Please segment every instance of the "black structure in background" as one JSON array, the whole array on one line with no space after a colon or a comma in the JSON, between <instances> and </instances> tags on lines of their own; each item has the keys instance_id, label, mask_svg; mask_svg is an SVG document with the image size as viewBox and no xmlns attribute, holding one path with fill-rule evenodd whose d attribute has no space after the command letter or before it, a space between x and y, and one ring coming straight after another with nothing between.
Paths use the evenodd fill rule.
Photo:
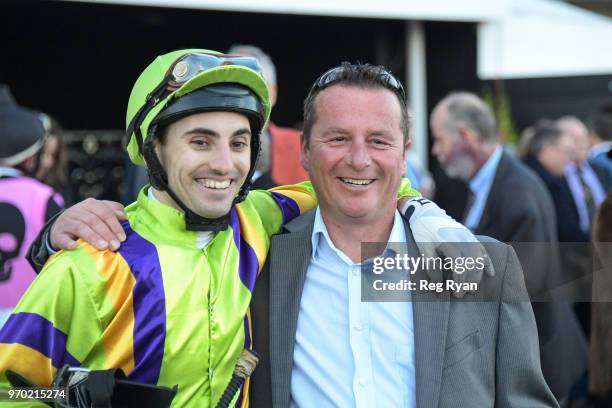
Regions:
<instances>
[{"instance_id":1,"label":"black structure in background","mask_svg":"<svg viewBox=\"0 0 612 408\"><path fill-rule=\"evenodd\" d=\"M74 200L79 201L88 197L104 198L115 201L121 201L126 188L125 181L125 155L123 151L123 144L124 132L115 130L98 130L94 131L67 131L63 136L68 149L69 162L68 167L68 183L73 189Z\"/></svg>"},{"instance_id":2,"label":"black structure in background","mask_svg":"<svg viewBox=\"0 0 612 408\"><path fill-rule=\"evenodd\" d=\"M271 55L278 67L279 99L272 115L273 122L286 126L300 126L302 101L315 78L324 71L344 60L369 62L386 65L401 78L405 78L405 21L396 20L287 15L164 8L53 1L6 0L0 6L2 20L0 36L3 40L3 57L0 66L0 83L7 83L20 104L47 112L57 118L67 130L125 129L125 113L130 90L137 76L154 56L174 49L190 47L224 50L234 43L250 43L260 46ZM515 121L520 129L542 115L553 117L571 113L581 116L603 100L612 96L612 75L596 77L520 80L505 81ZM481 91L483 84L476 76L476 23L425 22L427 65L427 97L429 110L450 90ZM466 188L456 181L448 181L438 169L434 158L430 163L438 183L436 200L453 215L461 219ZM120 196L119 186L104 188L98 197L113 198ZM86 195L97 193L100 189L81 188L80 183L72 189ZM76 141L72 146L71 160L83 144ZM117 157L125 154L117 150ZM121 143L114 143L118 150ZM79 166L74 160L71 166Z\"/></svg>"},{"instance_id":3,"label":"black structure in background","mask_svg":"<svg viewBox=\"0 0 612 408\"><path fill-rule=\"evenodd\" d=\"M5 0L0 7L3 16L0 33L4 41L3 62L0 66L0 82L6 82L21 104L47 111L54 116L68 129L124 129L125 112L130 90L138 75L151 61L154 56L179 48L207 48L222 51L235 43L250 43L260 46L271 55L278 67L279 99L272 118L278 125L291 126L301 121L303 99L317 76L343 60L371 62L385 64L400 76L404 77L404 22L396 20L341 18L213 11L69 2Z\"/></svg>"},{"instance_id":4,"label":"black structure in background","mask_svg":"<svg viewBox=\"0 0 612 408\"><path fill-rule=\"evenodd\" d=\"M521 130L531 125L539 119L543 117L555 119L561 116L570 114L586 120L592 111L603 104L612 102L612 75L554 78L524 79L513 79L504 81L505 92L511 103L513 111L513 119L518 129Z\"/></svg>"},{"instance_id":5,"label":"black structure in background","mask_svg":"<svg viewBox=\"0 0 612 408\"><path fill-rule=\"evenodd\" d=\"M482 85L477 76L477 24L432 22L425 25L427 57L427 94L428 112L432 111L436 104L449 92L459 90L479 93ZM462 220L468 195L467 186L461 181L449 178L440 167L436 159L430 152L430 165L436 185L434 200L453 217L458 220Z\"/></svg>"}]
</instances>

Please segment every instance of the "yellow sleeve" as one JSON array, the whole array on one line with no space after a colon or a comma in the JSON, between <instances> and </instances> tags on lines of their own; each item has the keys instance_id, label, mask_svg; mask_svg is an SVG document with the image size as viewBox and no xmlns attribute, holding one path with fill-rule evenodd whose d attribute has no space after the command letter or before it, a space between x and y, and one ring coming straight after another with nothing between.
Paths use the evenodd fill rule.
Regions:
<instances>
[{"instance_id":1,"label":"yellow sleeve","mask_svg":"<svg viewBox=\"0 0 612 408\"><path fill-rule=\"evenodd\" d=\"M97 311L90 295L91 286L80 277L88 273L95 276L95 272L79 270L82 261L86 261L82 249L69 252L61 252L50 259L25 293L0 332L0 393L7 392L10 386L5 374L8 369L18 373L33 383L42 386L49 386L58 369L65 364L78 367L91 346L101 334L101 327Z\"/></svg>"}]
</instances>

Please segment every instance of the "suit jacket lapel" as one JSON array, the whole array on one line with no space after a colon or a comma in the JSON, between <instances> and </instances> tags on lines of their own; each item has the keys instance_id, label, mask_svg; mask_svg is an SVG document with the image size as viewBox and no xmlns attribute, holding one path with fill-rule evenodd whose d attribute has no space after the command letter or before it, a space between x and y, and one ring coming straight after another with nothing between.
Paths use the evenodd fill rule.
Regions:
<instances>
[{"instance_id":1,"label":"suit jacket lapel","mask_svg":"<svg viewBox=\"0 0 612 408\"><path fill-rule=\"evenodd\" d=\"M438 295L433 292L419 293L414 292L412 301L415 355L416 395L416 406L420 408L434 408L438 406L440 388L446 345L446 341L450 303L450 294L446 291ZM407 240L408 252L415 255L420 253L417 247L408 223L404 218ZM428 279L426 272L421 270L416 272L412 279L417 281L421 279Z\"/></svg>"},{"instance_id":2,"label":"suit jacket lapel","mask_svg":"<svg viewBox=\"0 0 612 408\"><path fill-rule=\"evenodd\" d=\"M506 152L502 152L502 155L495 174L493 182L489 191L485 205L483 209L482 215L477 227L474 233L479 234L483 232L487 227L490 222L491 216L491 208L493 199L498 196L498 190L501 184L500 181L505 175L507 166L509 165L508 161L509 159Z\"/></svg>"},{"instance_id":3,"label":"suit jacket lapel","mask_svg":"<svg viewBox=\"0 0 612 408\"><path fill-rule=\"evenodd\" d=\"M300 303L304 282L312 251L311 237L313 228L314 216L314 211L285 226L287 233L278 235L272 238L270 257L270 358L272 399L274 407L288 407L290 400L291 374L293 362L293 356Z\"/></svg>"}]
</instances>

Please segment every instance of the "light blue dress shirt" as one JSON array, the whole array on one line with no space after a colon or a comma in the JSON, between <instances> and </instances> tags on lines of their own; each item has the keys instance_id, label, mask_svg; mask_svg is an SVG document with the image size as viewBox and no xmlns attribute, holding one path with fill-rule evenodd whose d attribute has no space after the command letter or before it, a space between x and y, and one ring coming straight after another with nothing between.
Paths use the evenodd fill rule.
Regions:
<instances>
[{"instance_id":1,"label":"light blue dress shirt","mask_svg":"<svg viewBox=\"0 0 612 408\"><path fill-rule=\"evenodd\" d=\"M465 226L472 230L476 230L482 216L491 187L493 183L498 166L502 156L503 150L501 146L497 146L493 153L472 179L469 181L469 187L474 197L473 203L465 219Z\"/></svg>"},{"instance_id":2,"label":"light blue dress shirt","mask_svg":"<svg viewBox=\"0 0 612 408\"><path fill-rule=\"evenodd\" d=\"M415 381L415 359L412 304L408 302L361 302L361 268L359 263L354 263L332 243L318 208L317 207L312 238L312 253L301 300L297 328L291 384L291 407L331 407L404 407L416 408ZM400 213L396 211L389 242L407 242L404 226Z\"/></svg>"}]
</instances>

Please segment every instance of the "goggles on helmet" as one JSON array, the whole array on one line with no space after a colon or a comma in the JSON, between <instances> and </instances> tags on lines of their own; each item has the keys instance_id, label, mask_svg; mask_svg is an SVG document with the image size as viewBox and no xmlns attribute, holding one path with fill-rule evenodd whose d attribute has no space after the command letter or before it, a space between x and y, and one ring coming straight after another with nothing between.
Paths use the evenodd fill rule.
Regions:
<instances>
[{"instance_id":1,"label":"goggles on helmet","mask_svg":"<svg viewBox=\"0 0 612 408\"><path fill-rule=\"evenodd\" d=\"M211 54L199 53L192 53L179 58L170 68L170 73L172 77L168 85L174 88L173 90L177 89L200 72L224 65L237 65L244 66L253 70L260 74L262 73L261 67L257 59L251 57L228 55L219 56Z\"/></svg>"},{"instance_id":2,"label":"goggles on helmet","mask_svg":"<svg viewBox=\"0 0 612 408\"><path fill-rule=\"evenodd\" d=\"M179 89L186 83L200 73L213 68L229 65L237 65L246 67L256 72L261 75L261 68L259 63L256 58L251 57L227 55L219 55L203 53L189 53L176 60L169 68L163 80L147 97L146 102L134 116L127 130L127 137L135 131L137 144L142 152L143 137L140 133L139 125L141 121L159 102L167 97L171 93Z\"/></svg>"}]
</instances>

